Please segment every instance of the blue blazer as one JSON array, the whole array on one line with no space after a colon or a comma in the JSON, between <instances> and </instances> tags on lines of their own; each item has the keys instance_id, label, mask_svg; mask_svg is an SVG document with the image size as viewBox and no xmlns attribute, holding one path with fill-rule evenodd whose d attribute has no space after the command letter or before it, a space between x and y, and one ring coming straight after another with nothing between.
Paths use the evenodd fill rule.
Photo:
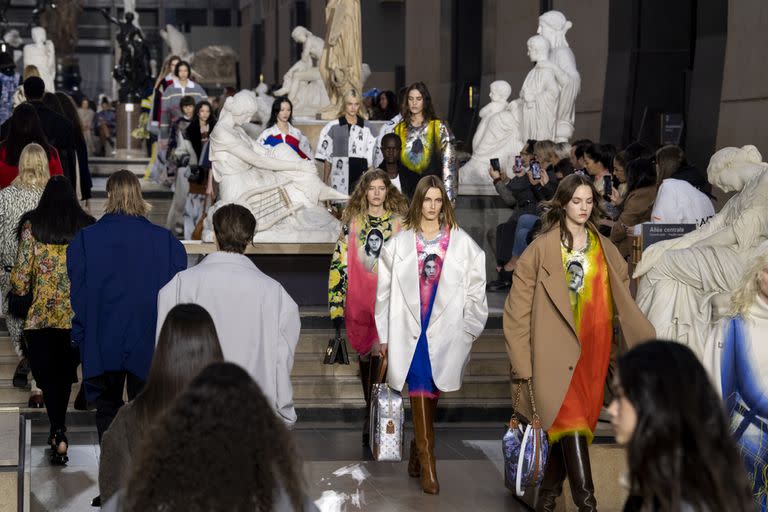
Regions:
<instances>
[{"instance_id":1,"label":"blue blazer","mask_svg":"<svg viewBox=\"0 0 768 512\"><path fill-rule=\"evenodd\" d=\"M154 350L158 292L177 273L186 268L187 256L182 244L165 228L155 225L143 217L107 213L96 223L79 231L67 248L67 268L71 286L71 302L74 313L71 336L74 344L79 346L82 360L83 378L89 379L111 371L127 371L146 381Z\"/></svg>"}]
</instances>

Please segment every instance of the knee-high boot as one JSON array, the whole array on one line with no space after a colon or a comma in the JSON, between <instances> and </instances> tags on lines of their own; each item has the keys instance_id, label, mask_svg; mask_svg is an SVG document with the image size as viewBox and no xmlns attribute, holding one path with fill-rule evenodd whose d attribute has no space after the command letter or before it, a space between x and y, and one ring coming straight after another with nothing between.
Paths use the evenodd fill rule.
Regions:
<instances>
[{"instance_id":1,"label":"knee-high boot","mask_svg":"<svg viewBox=\"0 0 768 512\"><path fill-rule=\"evenodd\" d=\"M420 481L422 489L426 494L439 494L439 484L436 474L436 462L434 452L435 445L434 430L434 421L437 404L437 400L422 396L410 396L413 419L415 438L420 468Z\"/></svg>"},{"instance_id":2,"label":"knee-high boot","mask_svg":"<svg viewBox=\"0 0 768 512\"><path fill-rule=\"evenodd\" d=\"M573 500L579 512L590 512L597 511L597 504L595 496L589 455L587 438L579 433L563 437L559 443L562 447L565 465Z\"/></svg>"},{"instance_id":3,"label":"knee-high boot","mask_svg":"<svg viewBox=\"0 0 768 512\"><path fill-rule=\"evenodd\" d=\"M536 512L554 512L556 508L556 500L562 493L563 484L566 474L565 463L562 450L562 446L559 442L551 445L548 459L545 470L544 477L539 489L536 504Z\"/></svg>"}]
</instances>

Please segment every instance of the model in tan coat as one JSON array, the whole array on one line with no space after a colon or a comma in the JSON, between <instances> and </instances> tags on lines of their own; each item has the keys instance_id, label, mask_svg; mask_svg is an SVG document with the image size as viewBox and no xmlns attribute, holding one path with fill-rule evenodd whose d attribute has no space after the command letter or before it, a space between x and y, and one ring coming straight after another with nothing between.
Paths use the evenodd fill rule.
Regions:
<instances>
[{"instance_id":1,"label":"model in tan coat","mask_svg":"<svg viewBox=\"0 0 768 512\"><path fill-rule=\"evenodd\" d=\"M588 230L599 240L607 268L614 313L614 326L618 326L625 345L630 346L654 338L654 329L637 307L629 292L627 264L611 241L600 235L595 228L598 212L592 201L598 196L590 180L580 175L572 175L562 181L549 207L553 215L549 220L545 213L543 234L533 241L518 261L511 290L506 302L503 319L505 336L512 369L513 388L522 379L533 379L536 407L544 428L549 429L561 409L581 354L581 350L561 252L561 243L576 250L588 244ZM539 492L539 510L554 510L554 499L561 493L566 467L574 499L580 510L596 510L586 439L582 434L567 435L553 445L544 481ZM530 402L523 392L518 412L529 419L532 414ZM619 337L614 335L610 352L612 360L620 349Z\"/></svg>"}]
</instances>

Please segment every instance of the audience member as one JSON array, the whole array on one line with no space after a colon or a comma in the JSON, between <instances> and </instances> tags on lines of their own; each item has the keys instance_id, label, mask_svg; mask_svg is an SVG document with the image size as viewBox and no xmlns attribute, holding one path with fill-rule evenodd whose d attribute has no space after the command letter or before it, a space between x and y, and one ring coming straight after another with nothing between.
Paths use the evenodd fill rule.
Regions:
<instances>
[{"instance_id":1,"label":"audience member","mask_svg":"<svg viewBox=\"0 0 768 512\"><path fill-rule=\"evenodd\" d=\"M126 386L129 400L134 399L146 380L154 350L158 291L178 272L186 267L187 257L182 245L168 230L153 224L145 217L150 207L142 198L139 180L131 171L121 170L111 175L106 184L107 198L104 216L94 225L78 233L67 250L67 267L71 285L71 300L74 317L72 321L72 341L80 350L86 399L96 407L96 425L100 440L123 402L123 391Z\"/></svg>"},{"instance_id":2,"label":"audience member","mask_svg":"<svg viewBox=\"0 0 768 512\"><path fill-rule=\"evenodd\" d=\"M554 150L557 156L557 160L558 162L564 159L568 159L570 162L570 158L572 146L569 142L559 142L555 144Z\"/></svg>"},{"instance_id":3,"label":"audience member","mask_svg":"<svg viewBox=\"0 0 768 512\"><path fill-rule=\"evenodd\" d=\"M16 108L12 117L9 121L10 127L7 135L4 141L0 143L0 189L7 187L15 180L19 172L18 167L21 154L24 148L29 144L35 143L42 147L47 155L49 172L51 176L64 174L58 151L54 146L49 144L36 110L32 105L25 103Z\"/></svg>"},{"instance_id":4,"label":"audience member","mask_svg":"<svg viewBox=\"0 0 768 512\"><path fill-rule=\"evenodd\" d=\"M323 164L323 181L341 193L348 194L353 190L362 174L372 165L375 140L369 127L359 114L361 103L360 95L353 89L344 94L343 109L339 114L339 118L326 124L320 134L315 158Z\"/></svg>"},{"instance_id":5,"label":"audience member","mask_svg":"<svg viewBox=\"0 0 768 512\"><path fill-rule=\"evenodd\" d=\"M397 115L400 109L397 100L393 91L385 90L386 91L381 91L376 99L375 104L371 118L373 120L384 121L388 121Z\"/></svg>"},{"instance_id":6,"label":"audience member","mask_svg":"<svg viewBox=\"0 0 768 512\"><path fill-rule=\"evenodd\" d=\"M145 387L137 397L119 410L112 423L103 435L99 463L99 483L100 495L104 502L126 486L133 460L138 454L140 444L148 432L174 400L205 367L214 362L224 361L213 320L205 309L195 304L179 304L170 310L162 326Z\"/></svg>"},{"instance_id":7,"label":"audience member","mask_svg":"<svg viewBox=\"0 0 768 512\"><path fill-rule=\"evenodd\" d=\"M656 173L653 162L646 158L638 158L629 162L626 172L627 189L623 200L619 208L620 212L619 217L612 227L610 239L616 244L622 256L626 259L630 257L632 250L631 239L628 237L633 235L635 225L650 221L656 193Z\"/></svg>"},{"instance_id":8,"label":"audience member","mask_svg":"<svg viewBox=\"0 0 768 512\"><path fill-rule=\"evenodd\" d=\"M48 442L52 450L50 458L52 464L66 465L68 445L65 421L72 383L78 381L76 370L77 358L71 347L72 312L70 301L66 257L67 245L81 229L94 223L95 219L83 211L68 180L60 175L49 180L35 209L23 215L19 221L20 240L15 264L11 274L11 293L20 297L31 293L32 301L24 322L24 335L30 368L43 392L50 425Z\"/></svg>"},{"instance_id":9,"label":"audience member","mask_svg":"<svg viewBox=\"0 0 768 512\"><path fill-rule=\"evenodd\" d=\"M505 337L512 370L513 386L532 379L539 415L552 443L543 481L539 489L537 510L554 510L555 500L561 495L564 478L568 477L573 500L579 510L597 510L588 449L603 405L605 383L612 357L620 349L620 338L614 335L614 318L618 319L624 344L631 346L655 336L654 328L644 317L629 292L627 266L615 246L598 232L599 209L595 187L587 176L573 174L560 182L554 197L547 205L540 236L529 246L517 263L511 290L505 303L503 320ZM532 418L531 402L524 397L518 411L524 418Z\"/></svg>"},{"instance_id":10,"label":"audience member","mask_svg":"<svg viewBox=\"0 0 768 512\"><path fill-rule=\"evenodd\" d=\"M555 165L554 169L555 173L555 177L557 178L558 182L567 176L572 175L575 171L570 158L563 158Z\"/></svg>"},{"instance_id":11,"label":"audience member","mask_svg":"<svg viewBox=\"0 0 768 512\"><path fill-rule=\"evenodd\" d=\"M666 177L670 177L674 179L688 182L696 189L708 195L710 187L705 174L701 172L695 167L689 164L682 149L678 146L672 145L661 147L656 153L657 164L662 168L662 172Z\"/></svg>"},{"instance_id":12,"label":"audience member","mask_svg":"<svg viewBox=\"0 0 768 512\"><path fill-rule=\"evenodd\" d=\"M296 420L290 376L300 329L298 306L279 283L266 275L244 254L256 231L256 220L247 208L236 204L221 206L212 216L217 252L209 255L197 265L175 276L160 292L157 298L157 321L158 331L170 309L178 303L196 303L204 307L214 320L225 359L241 365L259 383L275 411L287 425L293 425Z\"/></svg>"},{"instance_id":13,"label":"audience member","mask_svg":"<svg viewBox=\"0 0 768 512\"><path fill-rule=\"evenodd\" d=\"M17 230L21 216L36 207L49 178L48 159L45 150L39 144L31 143L24 148L19 159L19 175L10 186L0 190L0 263L4 271L0 275L0 297L6 298L11 288L10 273L16 261L19 240ZM20 359L14 377L14 386L22 385L28 380L29 366L26 349L22 337L24 319L10 314L7 300L2 300L2 310L11 342L16 353ZM30 407L38 408L43 406L42 391L32 382L32 392L29 402Z\"/></svg>"},{"instance_id":14,"label":"audience member","mask_svg":"<svg viewBox=\"0 0 768 512\"><path fill-rule=\"evenodd\" d=\"M13 107L14 109L23 103L27 101L24 91L23 84L28 78L33 77L40 77L39 69L34 65L30 64L25 66L22 73L22 84L19 84L13 96Z\"/></svg>"},{"instance_id":15,"label":"audience member","mask_svg":"<svg viewBox=\"0 0 768 512\"><path fill-rule=\"evenodd\" d=\"M393 133L387 133L381 140L381 151L384 158L379 168L387 173L388 178L397 189L410 201L413 196L414 191L419 179L418 175L403 165L400 160L401 148L401 142L399 137Z\"/></svg>"},{"instance_id":16,"label":"audience member","mask_svg":"<svg viewBox=\"0 0 768 512\"><path fill-rule=\"evenodd\" d=\"M85 138L83 135L84 131L78 110L74 101L68 94L61 92L56 92L55 95L59 101L64 116L73 126L75 130L74 134L77 158L77 171L78 187L76 191L79 199L83 200L87 200L91 198L92 180L89 165L88 150Z\"/></svg>"},{"instance_id":17,"label":"audience member","mask_svg":"<svg viewBox=\"0 0 768 512\"><path fill-rule=\"evenodd\" d=\"M689 181L675 177L681 167L685 165L685 155L678 146L664 146L656 152L656 165L658 190L651 217L652 222L657 223L675 224L676 223L701 225L716 214L712 202L708 196L693 186Z\"/></svg>"},{"instance_id":18,"label":"audience member","mask_svg":"<svg viewBox=\"0 0 768 512\"><path fill-rule=\"evenodd\" d=\"M329 309L331 318L338 332L345 323L349 341L359 355L359 371L366 406L362 437L364 447L369 445L369 426L370 398L380 359L379 339L374 320L379 255L384 244L401 230L401 222L408 209L408 202L394 186L383 170L371 169L362 176L343 212L342 221L343 227L332 257L329 275Z\"/></svg>"},{"instance_id":19,"label":"audience member","mask_svg":"<svg viewBox=\"0 0 768 512\"><path fill-rule=\"evenodd\" d=\"M107 97L103 97L100 102L99 109L96 113L93 119L93 132L98 138L100 144L97 153L102 156L107 156L115 153L116 144L115 140L116 136L116 115L111 103Z\"/></svg>"},{"instance_id":20,"label":"audience member","mask_svg":"<svg viewBox=\"0 0 768 512\"><path fill-rule=\"evenodd\" d=\"M577 170L586 170L586 163L584 159L585 150L594 143L589 139L580 139L575 141L571 144L570 155L572 166Z\"/></svg>"},{"instance_id":21,"label":"audience member","mask_svg":"<svg viewBox=\"0 0 768 512\"><path fill-rule=\"evenodd\" d=\"M163 415L142 444L124 496L118 495L114 500L125 502L124 512L162 511L167 512L212 511L317 512L316 508L307 495L307 489L296 445L287 429L270 409L270 401L243 369L231 363L214 363L201 372Z\"/></svg>"},{"instance_id":22,"label":"audience member","mask_svg":"<svg viewBox=\"0 0 768 512\"><path fill-rule=\"evenodd\" d=\"M192 97L195 103L207 99L207 93L201 86L191 80L191 68L188 62L181 60L176 64L174 71L174 76L172 84L164 89L161 102L160 123L160 136L161 146L165 146L169 137L171 136L171 129L174 121L183 115L182 110L181 99L186 96Z\"/></svg>"},{"instance_id":23,"label":"audience member","mask_svg":"<svg viewBox=\"0 0 768 512\"><path fill-rule=\"evenodd\" d=\"M653 151L641 142L632 142L625 149L615 154L613 161L613 168L614 182L617 182L618 198L615 203L617 207L620 206L627 194L628 183L626 170L629 163L639 158L643 158L651 160L655 157Z\"/></svg>"},{"instance_id":24,"label":"audience member","mask_svg":"<svg viewBox=\"0 0 768 512\"><path fill-rule=\"evenodd\" d=\"M768 410L764 397L768 394L768 378L764 370L768 365L768 351L764 342L768 337L768 250L764 250L750 262L732 296L729 314L712 330L704 350L704 363L718 391L725 402L731 432L735 439L752 485L752 495L758 510L765 510L768 505L768 452Z\"/></svg>"},{"instance_id":25,"label":"audience member","mask_svg":"<svg viewBox=\"0 0 768 512\"><path fill-rule=\"evenodd\" d=\"M83 96L80 101L77 111L80 121L80 125L82 129L83 138L84 138L89 156L94 154L95 149L94 144L92 128L95 113L88 98Z\"/></svg>"},{"instance_id":26,"label":"audience member","mask_svg":"<svg viewBox=\"0 0 768 512\"><path fill-rule=\"evenodd\" d=\"M613 385L615 397L608 409L617 442L627 449L628 474L624 478L630 494L623 511L636 512L653 510L666 511L754 511L748 480L729 432L729 423L723 412L722 405L701 364L691 350L679 343L656 340L637 346L619 358Z\"/></svg>"},{"instance_id":27,"label":"audience member","mask_svg":"<svg viewBox=\"0 0 768 512\"><path fill-rule=\"evenodd\" d=\"M282 144L286 144L294 150L301 158L310 160L314 158L312 150L309 141L300 130L292 124L293 120L292 114L293 106L290 99L286 96L276 98L273 102L270 117L265 128L259 136L257 142L262 145L272 147Z\"/></svg>"},{"instance_id":28,"label":"audience member","mask_svg":"<svg viewBox=\"0 0 768 512\"><path fill-rule=\"evenodd\" d=\"M605 190L604 186L605 184L603 178L606 176L610 176L613 183L612 168L615 153L615 149L612 145L606 144L592 144L585 149L584 154L584 160L588 174L591 176L595 187L600 196L611 196L613 190Z\"/></svg>"},{"instance_id":29,"label":"audience member","mask_svg":"<svg viewBox=\"0 0 768 512\"><path fill-rule=\"evenodd\" d=\"M14 94L19 84L19 74L16 70L16 66L14 62L13 57L10 53L3 51L0 55L0 123L4 122L12 115L13 107L13 100Z\"/></svg>"}]
</instances>

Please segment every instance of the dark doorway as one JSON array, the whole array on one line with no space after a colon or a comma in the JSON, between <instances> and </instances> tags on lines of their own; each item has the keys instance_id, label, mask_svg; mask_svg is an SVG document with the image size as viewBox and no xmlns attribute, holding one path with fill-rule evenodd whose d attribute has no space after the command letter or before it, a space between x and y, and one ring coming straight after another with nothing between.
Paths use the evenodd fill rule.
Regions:
<instances>
[{"instance_id":1,"label":"dark doorway","mask_svg":"<svg viewBox=\"0 0 768 512\"><path fill-rule=\"evenodd\" d=\"M482 71L482 33L483 3L454 0L452 8L453 16L452 79L449 116L449 123L458 141L468 145L475 127L478 108L479 93Z\"/></svg>"}]
</instances>

